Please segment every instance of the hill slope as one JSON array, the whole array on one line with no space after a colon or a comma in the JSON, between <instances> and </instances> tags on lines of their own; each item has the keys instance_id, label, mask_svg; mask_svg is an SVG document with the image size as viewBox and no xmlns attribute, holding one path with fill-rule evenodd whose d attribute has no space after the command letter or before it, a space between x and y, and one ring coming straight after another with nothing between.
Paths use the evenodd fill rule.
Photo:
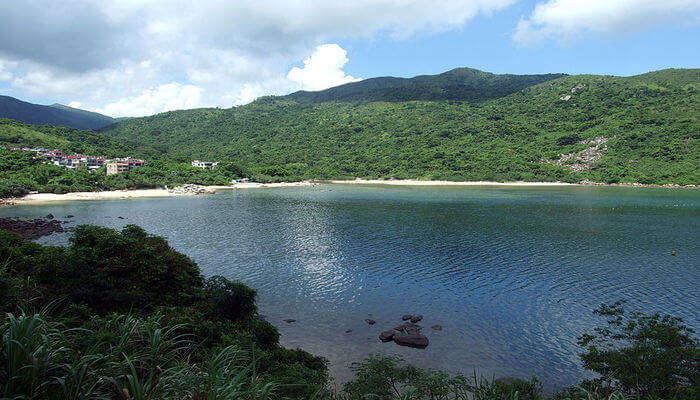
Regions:
<instances>
[{"instance_id":1,"label":"hill slope","mask_svg":"<svg viewBox=\"0 0 700 400\"><path fill-rule=\"evenodd\" d=\"M308 103L295 100L294 96L263 98L251 104L230 109L202 109L171 112L125 121L106 128L104 133L146 145L169 157L235 160L259 174L276 179L302 178L385 177L464 180L582 181L699 184L700 136L699 109L700 69L683 70L666 70L630 77L582 75L557 78L504 97L482 101L339 102Z\"/></svg>"},{"instance_id":2,"label":"hill slope","mask_svg":"<svg viewBox=\"0 0 700 400\"><path fill-rule=\"evenodd\" d=\"M473 101L497 98L505 96L534 85L564 76L563 74L521 75L498 75L468 68L457 68L438 75L424 75L411 78L379 77L346 84L316 92L300 91L284 97L301 102L310 102L347 101L351 102L364 101L388 101L392 102L418 100L436 101L441 100L454 100Z\"/></svg>"},{"instance_id":3,"label":"hill slope","mask_svg":"<svg viewBox=\"0 0 700 400\"><path fill-rule=\"evenodd\" d=\"M56 126L64 126L82 129L97 129L116 122L113 118L101 114L74 108L58 104L49 106L36 104L25 102L9 96L0 96L0 118L7 118L27 123L36 124L50 124Z\"/></svg>"}]
</instances>

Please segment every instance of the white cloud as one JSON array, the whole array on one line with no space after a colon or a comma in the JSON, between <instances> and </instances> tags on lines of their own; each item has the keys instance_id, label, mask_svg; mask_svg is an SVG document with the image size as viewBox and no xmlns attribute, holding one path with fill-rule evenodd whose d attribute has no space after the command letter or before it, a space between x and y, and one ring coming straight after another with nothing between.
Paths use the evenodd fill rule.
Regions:
<instances>
[{"instance_id":1,"label":"white cloud","mask_svg":"<svg viewBox=\"0 0 700 400\"><path fill-rule=\"evenodd\" d=\"M12 1L0 1L0 58L15 63L0 70L15 92L60 102L77 101L88 109L119 113L160 111L164 108L188 106L177 99L171 103L161 97L169 94L180 97L181 91L158 90L164 85L176 83L183 87L196 87L200 95L196 106L228 106L249 101L262 94L282 94L305 87L320 87L351 79L340 69L328 64L323 76L311 77L307 64L299 70L308 71L295 81L286 78L290 66L308 57L319 44L340 42L344 39L384 37L400 39L419 33L444 31L461 28L472 18L481 13L490 13L504 8L517 0L410 0L355 0L343 3L324 0L257 0L177 2L175 6L171 0L75 0L63 2L52 0L24 0L21 6Z\"/></svg>"},{"instance_id":2,"label":"white cloud","mask_svg":"<svg viewBox=\"0 0 700 400\"><path fill-rule=\"evenodd\" d=\"M520 20L513 38L518 43L524 45L534 44L546 39L553 39L564 41L574 39L586 33L613 34L637 32L671 20L677 24L700 22L700 1L695 0L550 0L536 5L532 14L528 17Z\"/></svg>"},{"instance_id":3,"label":"white cloud","mask_svg":"<svg viewBox=\"0 0 700 400\"><path fill-rule=\"evenodd\" d=\"M103 114L117 117L124 116L143 116L171 110L186 109L198 107L202 107L202 98L201 89L193 85L183 85L179 83L168 83L149 89L143 91L140 95L128 98L123 98L113 103L108 104L103 108L96 111Z\"/></svg>"},{"instance_id":4,"label":"white cloud","mask_svg":"<svg viewBox=\"0 0 700 400\"><path fill-rule=\"evenodd\" d=\"M347 83L361 80L345 73L341 68L348 62L347 51L343 49L337 44L324 44L316 48L311 56L305 59L303 68L293 67L287 75L287 79L300 84L302 89L307 90L319 90Z\"/></svg>"}]
</instances>

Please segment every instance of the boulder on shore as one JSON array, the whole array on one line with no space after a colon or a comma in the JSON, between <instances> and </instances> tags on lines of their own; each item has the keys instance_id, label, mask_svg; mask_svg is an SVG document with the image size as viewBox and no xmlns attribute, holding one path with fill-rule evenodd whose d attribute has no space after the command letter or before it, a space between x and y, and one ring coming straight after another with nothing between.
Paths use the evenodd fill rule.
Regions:
<instances>
[{"instance_id":1,"label":"boulder on shore","mask_svg":"<svg viewBox=\"0 0 700 400\"><path fill-rule=\"evenodd\" d=\"M396 333L393 337L394 342L399 345L404 346L416 348L425 348L429 345L429 341L427 337L421 334L417 333L409 333L405 334L401 333Z\"/></svg>"}]
</instances>

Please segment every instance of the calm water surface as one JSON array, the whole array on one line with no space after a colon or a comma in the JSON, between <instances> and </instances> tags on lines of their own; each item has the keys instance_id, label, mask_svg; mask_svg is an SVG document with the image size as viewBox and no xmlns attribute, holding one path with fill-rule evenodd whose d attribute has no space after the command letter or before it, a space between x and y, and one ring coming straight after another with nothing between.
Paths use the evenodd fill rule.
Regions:
<instances>
[{"instance_id":1,"label":"calm water surface","mask_svg":"<svg viewBox=\"0 0 700 400\"><path fill-rule=\"evenodd\" d=\"M420 366L472 374L475 369L486 376L539 376L551 386L570 385L582 377L575 338L597 322L590 311L601 303L627 298L632 308L670 313L680 316L696 329L700 326L698 318L700 191L685 189L588 187L495 187L439 188L326 185L314 187L238 190L197 197L68 202L0 208L0 216L30 217L74 214L73 224L95 224L118 228L136 223L152 233L167 237L172 246L193 258L207 275L219 274L246 282L259 290L259 311L281 330L283 345L301 348L330 359L332 373L341 381L350 375L347 365L375 352L395 353ZM376 340L379 332L397 325L405 313L420 313L431 345L425 350L403 348ZM41 243L60 244L67 242L66 233L41 239ZM363 319L374 318L378 324L369 327ZM435 324L443 325L443 332L427 328ZM285 324L283 318L295 318L297 323Z\"/></svg>"}]
</instances>

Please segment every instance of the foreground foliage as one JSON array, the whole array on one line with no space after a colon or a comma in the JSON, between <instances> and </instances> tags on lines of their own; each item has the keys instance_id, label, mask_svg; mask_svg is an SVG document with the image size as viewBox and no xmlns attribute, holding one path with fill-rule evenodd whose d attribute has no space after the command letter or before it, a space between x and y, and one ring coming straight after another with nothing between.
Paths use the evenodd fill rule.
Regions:
<instances>
[{"instance_id":1,"label":"foreground foliage","mask_svg":"<svg viewBox=\"0 0 700 400\"><path fill-rule=\"evenodd\" d=\"M7 313L2 330L3 354L0 363L0 380L4 398L115 398L124 399L189 398L193 399L236 398L267 398L272 392L281 397L305 399L325 386L328 379L325 360L302 351L285 349L278 344L279 335L275 327L257 317L256 292L242 283L215 276L205 281L194 261L170 248L164 239L150 235L132 224L121 231L91 226L78 226L67 248L37 245L7 231L0 231L0 311Z\"/></svg>"}]
</instances>

